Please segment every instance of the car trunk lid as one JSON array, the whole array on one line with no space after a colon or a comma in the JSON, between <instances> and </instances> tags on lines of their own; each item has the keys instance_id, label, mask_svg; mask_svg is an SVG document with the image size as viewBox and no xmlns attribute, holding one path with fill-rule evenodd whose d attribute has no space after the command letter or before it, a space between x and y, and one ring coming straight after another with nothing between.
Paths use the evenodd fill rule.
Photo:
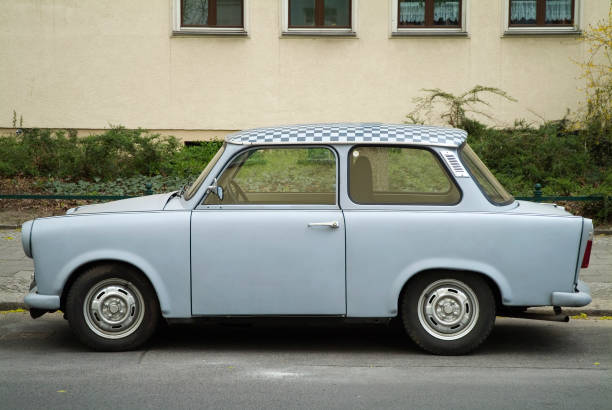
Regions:
<instances>
[{"instance_id":1,"label":"car trunk lid","mask_svg":"<svg viewBox=\"0 0 612 410\"><path fill-rule=\"evenodd\" d=\"M567 211L566 211L564 207L553 203L540 203L528 201L523 201L521 200L516 202L519 204L508 212L523 214L547 215L558 216L568 216L573 215Z\"/></svg>"}]
</instances>

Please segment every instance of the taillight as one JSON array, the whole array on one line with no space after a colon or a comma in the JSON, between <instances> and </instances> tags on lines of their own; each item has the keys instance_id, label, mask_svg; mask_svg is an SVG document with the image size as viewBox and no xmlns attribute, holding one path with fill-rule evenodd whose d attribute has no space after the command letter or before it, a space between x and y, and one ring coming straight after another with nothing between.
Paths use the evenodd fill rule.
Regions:
<instances>
[{"instance_id":1,"label":"taillight","mask_svg":"<svg viewBox=\"0 0 612 410\"><path fill-rule=\"evenodd\" d=\"M588 268L590 260L591 251L592 247L592 233L590 233L589 239L588 239L584 253L581 268Z\"/></svg>"}]
</instances>

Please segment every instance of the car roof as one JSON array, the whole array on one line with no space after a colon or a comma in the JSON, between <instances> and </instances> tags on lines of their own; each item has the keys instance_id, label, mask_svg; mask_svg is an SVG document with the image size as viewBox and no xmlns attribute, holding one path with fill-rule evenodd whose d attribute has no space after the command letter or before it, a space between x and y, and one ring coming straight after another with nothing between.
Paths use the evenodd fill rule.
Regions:
<instances>
[{"instance_id":1,"label":"car roof","mask_svg":"<svg viewBox=\"0 0 612 410\"><path fill-rule=\"evenodd\" d=\"M226 137L227 143L242 145L312 144L359 144L363 143L392 144L409 144L434 146L457 147L462 145L467 139L467 133L463 130L453 128L406 124L356 123L330 123L326 124L314 124L292 125L251 129L231 134Z\"/></svg>"}]
</instances>

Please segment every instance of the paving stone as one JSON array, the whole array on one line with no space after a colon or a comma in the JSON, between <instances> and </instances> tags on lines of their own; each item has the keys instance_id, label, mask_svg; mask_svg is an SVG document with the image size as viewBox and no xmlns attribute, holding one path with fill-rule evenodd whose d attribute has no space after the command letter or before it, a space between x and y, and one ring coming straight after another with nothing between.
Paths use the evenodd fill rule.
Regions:
<instances>
[{"instance_id":1,"label":"paving stone","mask_svg":"<svg viewBox=\"0 0 612 410\"><path fill-rule=\"evenodd\" d=\"M21 271L28 271L32 272L34 269L33 263L31 260L27 261L15 260L0 260L0 277L4 277L13 276Z\"/></svg>"}]
</instances>

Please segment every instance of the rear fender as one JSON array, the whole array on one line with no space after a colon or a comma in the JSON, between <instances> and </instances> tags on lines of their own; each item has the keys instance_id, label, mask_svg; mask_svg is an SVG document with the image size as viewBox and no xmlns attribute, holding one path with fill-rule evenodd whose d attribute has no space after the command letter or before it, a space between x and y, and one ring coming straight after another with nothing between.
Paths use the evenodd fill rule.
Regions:
<instances>
[{"instance_id":1,"label":"rear fender","mask_svg":"<svg viewBox=\"0 0 612 410\"><path fill-rule=\"evenodd\" d=\"M513 299L512 290L506 278L494 267L485 263L473 260L454 258L437 258L418 261L406 267L398 276L393 283L389 299L389 309L397 311L399 298L402 290L407 282L412 278L422 272L433 270L448 270L477 272L487 277L496 284L500 292L502 304L511 304Z\"/></svg>"}]
</instances>

